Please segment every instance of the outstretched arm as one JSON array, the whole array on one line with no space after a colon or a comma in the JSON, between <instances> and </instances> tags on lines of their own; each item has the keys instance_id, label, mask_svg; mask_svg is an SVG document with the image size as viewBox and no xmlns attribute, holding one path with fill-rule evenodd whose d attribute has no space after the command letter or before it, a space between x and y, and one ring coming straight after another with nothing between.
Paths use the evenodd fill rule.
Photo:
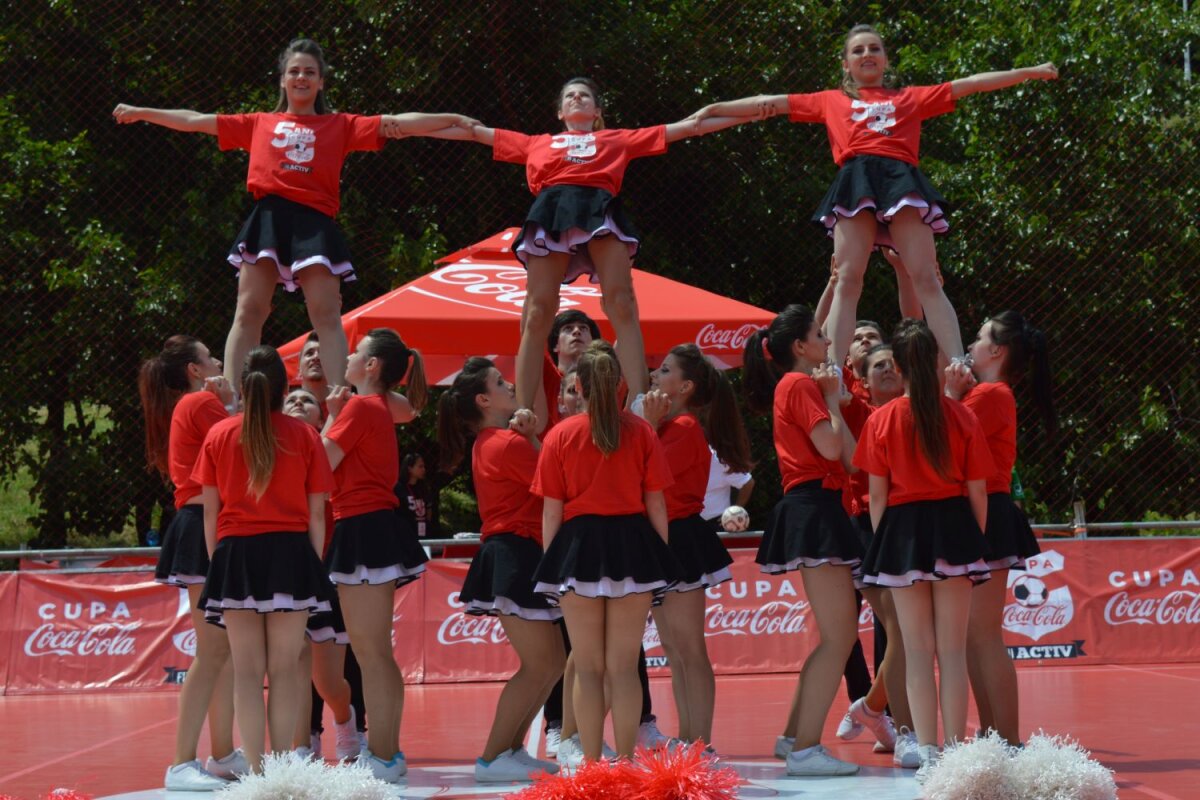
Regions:
<instances>
[{"instance_id":1,"label":"outstretched arm","mask_svg":"<svg viewBox=\"0 0 1200 800\"><path fill-rule=\"evenodd\" d=\"M707 134L738 125L764 118L764 116L708 116L703 119L693 116L680 121L666 125L666 142L671 143L683 139Z\"/></svg>"},{"instance_id":2,"label":"outstretched arm","mask_svg":"<svg viewBox=\"0 0 1200 800\"><path fill-rule=\"evenodd\" d=\"M1058 69L1053 63L1048 62L1041 65L1004 71L981 73L951 82L952 96L956 99L980 92L988 92L1010 87L1029 80L1054 80L1058 78Z\"/></svg>"},{"instance_id":3,"label":"outstretched arm","mask_svg":"<svg viewBox=\"0 0 1200 800\"><path fill-rule=\"evenodd\" d=\"M122 124L137 122L146 122L169 128L176 131L217 135L217 116L213 114L205 114L190 110L180 109L168 110L137 107L119 103L112 113L116 122Z\"/></svg>"},{"instance_id":4,"label":"outstretched arm","mask_svg":"<svg viewBox=\"0 0 1200 800\"><path fill-rule=\"evenodd\" d=\"M494 129L486 127L476 120L458 114L410 114L384 116L380 132L383 137L399 139L414 136L461 141L473 141L488 145L492 144L494 136ZM414 122L409 118L423 118Z\"/></svg>"},{"instance_id":5,"label":"outstretched arm","mask_svg":"<svg viewBox=\"0 0 1200 800\"><path fill-rule=\"evenodd\" d=\"M759 95L731 101L720 102L708 105L693 114L688 118L702 120L714 117L743 117L744 121L759 120L778 115L789 113L787 95Z\"/></svg>"}]
</instances>

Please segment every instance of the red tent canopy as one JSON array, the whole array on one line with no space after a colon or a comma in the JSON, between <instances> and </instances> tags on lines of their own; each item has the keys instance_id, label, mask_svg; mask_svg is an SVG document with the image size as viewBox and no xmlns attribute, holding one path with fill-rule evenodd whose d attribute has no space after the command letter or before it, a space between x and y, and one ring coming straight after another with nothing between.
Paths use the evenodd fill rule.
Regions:
<instances>
[{"instance_id":1,"label":"red tent canopy","mask_svg":"<svg viewBox=\"0 0 1200 800\"><path fill-rule=\"evenodd\" d=\"M490 356L509 377L520 340L519 323L526 290L526 272L510 248L520 229L511 228L439 260L440 268L347 312L342 318L351 351L368 331L381 326L395 329L409 346L424 354L429 382L448 385L469 355ZM744 343L750 334L771 322L773 313L647 272L634 269L633 276L648 362L657 365L675 344L694 343L720 367L740 366ZM581 282L561 287L560 310L578 308L597 321L605 338L613 337L613 330L600 307L600 288L595 284ZM302 335L279 349L291 374L296 374L299 354L304 339Z\"/></svg>"}]
</instances>

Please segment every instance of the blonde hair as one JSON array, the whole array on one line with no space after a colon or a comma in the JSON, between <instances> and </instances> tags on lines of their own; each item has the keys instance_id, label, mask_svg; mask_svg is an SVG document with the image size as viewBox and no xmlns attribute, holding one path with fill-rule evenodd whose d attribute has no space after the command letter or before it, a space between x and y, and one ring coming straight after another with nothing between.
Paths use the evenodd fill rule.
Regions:
<instances>
[{"instance_id":1,"label":"blonde hair","mask_svg":"<svg viewBox=\"0 0 1200 800\"><path fill-rule=\"evenodd\" d=\"M276 458L277 442L271 420L271 411L281 411L286 384L286 371L278 352L270 346L257 346L246 357L241 383L244 407L240 437L244 460L248 471L247 489L259 502L271 481Z\"/></svg>"},{"instance_id":2,"label":"blonde hair","mask_svg":"<svg viewBox=\"0 0 1200 800\"><path fill-rule=\"evenodd\" d=\"M583 395L586 402L592 440L596 447L606 456L616 451L620 443L620 410L618 388L621 377L619 363L612 345L601 339L592 342L578 361L577 372Z\"/></svg>"}]
</instances>

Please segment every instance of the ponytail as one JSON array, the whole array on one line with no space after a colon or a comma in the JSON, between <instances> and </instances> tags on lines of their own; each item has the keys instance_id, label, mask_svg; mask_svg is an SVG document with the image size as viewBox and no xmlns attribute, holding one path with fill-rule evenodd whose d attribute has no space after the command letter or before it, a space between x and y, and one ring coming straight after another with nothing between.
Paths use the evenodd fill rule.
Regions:
<instances>
[{"instance_id":1,"label":"ponytail","mask_svg":"<svg viewBox=\"0 0 1200 800\"><path fill-rule=\"evenodd\" d=\"M138 378L138 387L144 414L145 428L145 456L148 470L168 475L168 451L171 417L178 400L191 389L186 367L198 361L197 347L200 341L188 335L174 335L165 341L161 352L141 365Z\"/></svg>"},{"instance_id":2,"label":"ponytail","mask_svg":"<svg viewBox=\"0 0 1200 800\"><path fill-rule=\"evenodd\" d=\"M245 360L241 384L244 408L240 438L244 459L249 475L247 485L249 491L259 502L271 482L276 457L277 442L271 419L271 412L281 410L286 383L286 373L282 360L274 347L260 345L251 350Z\"/></svg>"},{"instance_id":3,"label":"ponytail","mask_svg":"<svg viewBox=\"0 0 1200 800\"><path fill-rule=\"evenodd\" d=\"M792 341L806 340L815 322L815 314L806 306L791 304L778 314L766 328L757 331L748 338L744 350L744 379L747 404L752 411L759 414L769 414L773 407L775 387L784 373L793 369L795 362L792 350Z\"/></svg>"},{"instance_id":4,"label":"ponytail","mask_svg":"<svg viewBox=\"0 0 1200 800\"><path fill-rule=\"evenodd\" d=\"M369 358L374 358L382 362L379 378L385 390L391 390L408 376L406 397L416 412L420 412L428 403L428 389L423 360L419 351L408 348L397 332L389 328L377 328L369 331L364 338L367 340L365 355Z\"/></svg>"},{"instance_id":5,"label":"ponytail","mask_svg":"<svg viewBox=\"0 0 1200 800\"><path fill-rule=\"evenodd\" d=\"M618 449L620 442L620 406L618 400L618 388L621 376L619 364L611 344L602 340L592 342L578 361L577 373L587 407L592 441L605 456L610 455Z\"/></svg>"},{"instance_id":6,"label":"ponytail","mask_svg":"<svg viewBox=\"0 0 1200 800\"><path fill-rule=\"evenodd\" d=\"M715 367L694 343L674 347L670 352L685 379L692 381L695 388L689 400L689 407L702 411L699 415L706 437L721 462L729 469L736 472L749 472L752 468L749 443L732 387L726 375Z\"/></svg>"},{"instance_id":7,"label":"ponytail","mask_svg":"<svg viewBox=\"0 0 1200 800\"><path fill-rule=\"evenodd\" d=\"M938 372L938 345L932 333L924 321L906 318L898 326L892 338L893 357L908 386L916 442L920 451L941 477L947 478L950 457L947 425L941 402L942 395Z\"/></svg>"},{"instance_id":8,"label":"ponytail","mask_svg":"<svg viewBox=\"0 0 1200 800\"><path fill-rule=\"evenodd\" d=\"M472 357L467 360L451 387L442 394L438 403L437 434L440 450L439 463L443 471L452 472L458 467L467 452L468 440L476 431L483 416L475 401L476 396L487 392L487 378L494 365L488 358Z\"/></svg>"},{"instance_id":9,"label":"ponytail","mask_svg":"<svg viewBox=\"0 0 1200 800\"><path fill-rule=\"evenodd\" d=\"M992 343L1006 348L1006 355L1002 371L1004 380L1014 387L1022 381L1026 374L1030 374L1033 400L1047 435L1052 439L1057 436L1058 422L1053 400L1052 381L1046 337L1041 331L1029 324L1021 314L1013 310L1007 310L990 318Z\"/></svg>"}]
</instances>

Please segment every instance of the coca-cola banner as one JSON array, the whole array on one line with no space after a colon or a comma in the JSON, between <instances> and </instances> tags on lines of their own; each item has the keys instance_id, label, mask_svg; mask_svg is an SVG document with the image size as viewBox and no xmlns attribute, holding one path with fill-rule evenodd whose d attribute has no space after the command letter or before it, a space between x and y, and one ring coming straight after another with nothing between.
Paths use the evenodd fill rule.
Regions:
<instances>
[{"instance_id":1,"label":"coca-cola banner","mask_svg":"<svg viewBox=\"0 0 1200 800\"><path fill-rule=\"evenodd\" d=\"M407 683L420 683L426 681L425 668L424 645L422 639L422 629L426 606L424 585L427 575L397 590L394 599L393 628L393 648L396 661Z\"/></svg>"},{"instance_id":2,"label":"coca-cola banner","mask_svg":"<svg viewBox=\"0 0 1200 800\"><path fill-rule=\"evenodd\" d=\"M509 645L499 618L495 617L465 615L458 594L469 566L464 561L430 561L422 582L426 595L424 629L425 679L430 682L505 680L515 672L519 663L514 650Z\"/></svg>"},{"instance_id":3,"label":"coca-cola banner","mask_svg":"<svg viewBox=\"0 0 1200 800\"><path fill-rule=\"evenodd\" d=\"M3 659L0 663L0 695L5 694L10 666L13 662L11 655L11 643L14 632L16 613L16 600L18 576L14 573L0 573L0 655Z\"/></svg>"},{"instance_id":4,"label":"coca-cola banner","mask_svg":"<svg viewBox=\"0 0 1200 800\"><path fill-rule=\"evenodd\" d=\"M125 688L149 689L176 682L192 660L194 645L186 592L157 584L145 574L42 575L35 572L19 574L7 654L8 671L6 689L8 693Z\"/></svg>"}]
</instances>

